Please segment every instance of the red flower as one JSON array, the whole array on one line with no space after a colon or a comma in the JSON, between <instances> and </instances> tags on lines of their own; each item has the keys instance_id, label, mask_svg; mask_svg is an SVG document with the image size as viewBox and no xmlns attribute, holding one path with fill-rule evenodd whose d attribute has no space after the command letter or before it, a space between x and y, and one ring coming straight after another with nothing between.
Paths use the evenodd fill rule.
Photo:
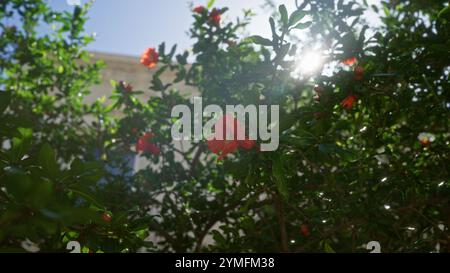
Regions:
<instances>
[{"instance_id":1,"label":"red flower","mask_svg":"<svg viewBox=\"0 0 450 273\"><path fill-rule=\"evenodd\" d=\"M306 237L308 237L310 235L310 231L308 225L306 224L301 224L300 229L302 235Z\"/></svg>"},{"instance_id":2,"label":"red flower","mask_svg":"<svg viewBox=\"0 0 450 273\"><path fill-rule=\"evenodd\" d=\"M201 14L202 13L205 11L205 7L202 6L198 6L194 8L193 11L193 12Z\"/></svg>"},{"instance_id":3,"label":"red flower","mask_svg":"<svg viewBox=\"0 0 450 273\"><path fill-rule=\"evenodd\" d=\"M132 92L133 88L132 85L127 83L128 82L120 81L119 84L119 86L121 90L126 92L128 93Z\"/></svg>"},{"instance_id":4,"label":"red flower","mask_svg":"<svg viewBox=\"0 0 450 273\"><path fill-rule=\"evenodd\" d=\"M364 68L360 66L357 66L354 71L354 78L355 80L360 81L364 78Z\"/></svg>"},{"instance_id":5,"label":"red flower","mask_svg":"<svg viewBox=\"0 0 450 273\"><path fill-rule=\"evenodd\" d=\"M342 61L343 64L351 66L355 64L357 62L357 58L355 57L351 57Z\"/></svg>"},{"instance_id":6,"label":"red flower","mask_svg":"<svg viewBox=\"0 0 450 273\"><path fill-rule=\"evenodd\" d=\"M429 133L425 132L423 132L418 135L418 139L423 147L427 146L432 142L434 142L435 138L436 138L434 134Z\"/></svg>"},{"instance_id":7,"label":"red flower","mask_svg":"<svg viewBox=\"0 0 450 273\"><path fill-rule=\"evenodd\" d=\"M243 140L239 141L239 146L246 150L250 150L251 149L255 146L256 142L254 140L246 139L247 140Z\"/></svg>"},{"instance_id":8,"label":"red flower","mask_svg":"<svg viewBox=\"0 0 450 273\"><path fill-rule=\"evenodd\" d=\"M341 103L341 106L346 109L348 110L352 109L354 104L357 100L357 98L356 96L351 94L352 95L347 96Z\"/></svg>"},{"instance_id":9,"label":"red flower","mask_svg":"<svg viewBox=\"0 0 450 273\"><path fill-rule=\"evenodd\" d=\"M139 138L136 144L136 151L139 152L141 151L145 153L146 152L151 153L155 155L157 155L160 153L160 149L154 144L149 141L154 137L154 134L148 132Z\"/></svg>"},{"instance_id":10,"label":"red flower","mask_svg":"<svg viewBox=\"0 0 450 273\"><path fill-rule=\"evenodd\" d=\"M221 160L228 154L236 152L239 147L240 147L246 150L250 150L255 146L256 142L247 138L243 140L237 140L239 133L245 132L245 128L239 123L237 119L229 115L225 115L219 119L215 125L215 134L211 138L207 140L208 149L219 156L218 160ZM231 140L226 139L231 133L233 136ZM233 131L231 126L234 126Z\"/></svg>"},{"instance_id":11,"label":"red flower","mask_svg":"<svg viewBox=\"0 0 450 273\"><path fill-rule=\"evenodd\" d=\"M107 214L106 212L102 214L102 220L106 222L111 222L112 218L112 217L108 212Z\"/></svg>"},{"instance_id":12,"label":"red flower","mask_svg":"<svg viewBox=\"0 0 450 273\"><path fill-rule=\"evenodd\" d=\"M215 8L211 11L211 12L209 16L209 22L216 25L219 25L221 20L221 12Z\"/></svg>"},{"instance_id":13,"label":"red flower","mask_svg":"<svg viewBox=\"0 0 450 273\"><path fill-rule=\"evenodd\" d=\"M237 140L222 140L212 139L207 141L208 149L212 152L218 155L219 155L218 161L221 161L227 154L236 152L238 148L239 144Z\"/></svg>"},{"instance_id":14,"label":"red flower","mask_svg":"<svg viewBox=\"0 0 450 273\"><path fill-rule=\"evenodd\" d=\"M148 48L143 52L141 56L140 63L149 68L154 68L158 62L159 55L156 51L155 48Z\"/></svg>"}]
</instances>

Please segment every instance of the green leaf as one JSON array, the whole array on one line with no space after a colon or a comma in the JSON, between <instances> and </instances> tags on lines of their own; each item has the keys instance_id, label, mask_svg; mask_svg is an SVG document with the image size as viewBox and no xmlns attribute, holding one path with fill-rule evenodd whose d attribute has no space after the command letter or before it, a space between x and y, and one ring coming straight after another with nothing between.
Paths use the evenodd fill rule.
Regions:
<instances>
[{"instance_id":1,"label":"green leaf","mask_svg":"<svg viewBox=\"0 0 450 273\"><path fill-rule=\"evenodd\" d=\"M14 137L12 140L12 148L10 153L13 159L14 157L14 161L18 161L21 160L24 155L28 152L31 147L31 143L32 143L31 139L32 135L32 130L28 128L19 128L16 130L20 133L20 137Z\"/></svg>"},{"instance_id":2,"label":"green leaf","mask_svg":"<svg viewBox=\"0 0 450 273\"><path fill-rule=\"evenodd\" d=\"M6 186L7 192L20 201L24 201L32 190L33 181L31 180L30 176L27 175L20 170L16 170L12 169L7 173L6 177L2 177L1 183Z\"/></svg>"},{"instance_id":3,"label":"green leaf","mask_svg":"<svg viewBox=\"0 0 450 273\"><path fill-rule=\"evenodd\" d=\"M269 22L271 29L272 33L272 37L278 37L277 32L276 34L275 22L273 18L274 17L270 17Z\"/></svg>"},{"instance_id":4,"label":"green leaf","mask_svg":"<svg viewBox=\"0 0 450 273\"><path fill-rule=\"evenodd\" d=\"M170 59L172 59L176 51L177 46L176 44L172 46L171 50L168 55L167 57Z\"/></svg>"},{"instance_id":5,"label":"green leaf","mask_svg":"<svg viewBox=\"0 0 450 273\"><path fill-rule=\"evenodd\" d=\"M161 43L158 47L158 51L159 55L164 56L165 56L165 42Z\"/></svg>"},{"instance_id":6,"label":"green leaf","mask_svg":"<svg viewBox=\"0 0 450 273\"><path fill-rule=\"evenodd\" d=\"M286 56L289 51L290 47L290 45L292 44L288 43L283 45L282 46L279 51L277 57L279 60L283 60L285 56Z\"/></svg>"},{"instance_id":7,"label":"green leaf","mask_svg":"<svg viewBox=\"0 0 450 273\"><path fill-rule=\"evenodd\" d=\"M116 81L112 80L110 80L110 84L112 87L112 88L116 89L118 84L117 83Z\"/></svg>"},{"instance_id":8,"label":"green leaf","mask_svg":"<svg viewBox=\"0 0 450 273\"><path fill-rule=\"evenodd\" d=\"M257 35L249 37L249 38L253 43L265 46L272 46L273 44L274 43L270 40Z\"/></svg>"},{"instance_id":9,"label":"green leaf","mask_svg":"<svg viewBox=\"0 0 450 273\"><path fill-rule=\"evenodd\" d=\"M324 245L324 251L327 253L336 253L334 249L330 246L331 245L325 242Z\"/></svg>"},{"instance_id":10,"label":"green leaf","mask_svg":"<svg viewBox=\"0 0 450 273\"><path fill-rule=\"evenodd\" d=\"M325 154L332 156L337 156L342 159L346 161L353 162L358 160L358 158L356 154L347 150L344 149L334 144L320 144L318 148L319 148L319 151Z\"/></svg>"},{"instance_id":11,"label":"green leaf","mask_svg":"<svg viewBox=\"0 0 450 273\"><path fill-rule=\"evenodd\" d=\"M283 27L286 27L288 24L288 15L287 10L285 6L286 5L280 5L279 7L279 11L281 16L281 20L283 24Z\"/></svg>"},{"instance_id":12,"label":"green leaf","mask_svg":"<svg viewBox=\"0 0 450 273\"><path fill-rule=\"evenodd\" d=\"M305 29L311 26L312 22L313 21L309 21L304 23L299 23L293 28L296 29Z\"/></svg>"},{"instance_id":13,"label":"green leaf","mask_svg":"<svg viewBox=\"0 0 450 273\"><path fill-rule=\"evenodd\" d=\"M272 174L278 191L282 196L283 198L288 199L289 196L287 187L285 166L284 168L282 157L280 156L279 158L274 160L273 162L272 169Z\"/></svg>"},{"instance_id":14,"label":"green leaf","mask_svg":"<svg viewBox=\"0 0 450 273\"><path fill-rule=\"evenodd\" d=\"M280 140L294 146L301 148L306 148L314 144L315 138L306 136L301 136L292 135L288 136L283 136Z\"/></svg>"},{"instance_id":15,"label":"green leaf","mask_svg":"<svg viewBox=\"0 0 450 273\"><path fill-rule=\"evenodd\" d=\"M4 112L8 106L10 102L11 98L11 93L9 92L4 91L0 91L0 114Z\"/></svg>"},{"instance_id":16,"label":"green leaf","mask_svg":"<svg viewBox=\"0 0 450 273\"><path fill-rule=\"evenodd\" d=\"M383 3L383 10L387 18L388 16L389 18L390 13L389 9L386 3Z\"/></svg>"},{"instance_id":17,"label":"green leaf","mask_svg":"<svg viewBox=\"0 0 450 273\"><path fill-rule=\"evenodd\" d=\"M181 55L181 54L176 55L176 59L180 65L186 65L187 63L188 52L185 52L185 53Z\"/></svg>"},{"instance_id":18,"label":"green leaf","mask_svg":"<svg viewBox=\"0 0 450 273\"><path fill-rule=\"evenodd\" d=\"M90 202L99 208L105 208L105 206L100 203L91 195L77 188L71 187L69 190L83 198L87 201Z\"/></svg>"},{"instance_id":19,"label":"green leaf","mask_svg":"<svg viewBox=\"0 0 450 273\"><path fill-rule=\"evenodd\" d=\"M45 206L49 201L52 193L53 187L53 183L50 181L37 181L36 186L32 193L31 199L31 203L35 206L41 208L45 207Z\"/></svg>"},{"instance_id":20,"label":"green leaf","mask_svg":"<svg viewBox=\"0 0 450 273\"><path fill-rule=\"evenodd\" d=\"M353 162L357 161L358 159L357 155L356 154L352 152L341 148L337 146L335 149L335 151L338 157L342 158L344 161Z\"/></svg>"},{"instance_id":21,"label":"green leaf","mask_svg":"<svg viewBox=\"0 0 450 273\"><path fill-rule=\"evenodd\" d=\"M216 230L212 230L211 232L213 236L213 238L218 245L227 245L227 241L220 232Z\"/></svg>"},{"instance_id":22,"label":"green leaf","mask_svg":"<svg viewBox=\"0 0 450 273\"><path fill-rule=\"evenodd\" d=\"M155 221L155 217L157 216L151 215L147 216L145 216L135 220L130 223L129 226L130 230L135 230L135 231L143 229L149 226L150 223L154 223ZM126 221L126 214L121 214L119 219L119 215L115 216L116 220L117 221L121 219L125 219Z\"/></svg>"},{"instance_id":23,"label":"green leaf","mask_svg":"<svg viewBox=\"0 0 450 273\"><path fill-rule=\"evenodd\" d=\"M18 130L23 139L28 139L32 137L33 131L32 129L28 128L18 128Z\"/></svg>"},{"instance_id":24,"label":"green leaf","mask_svg":"<svg viewBox=\"0 0 450 273\"><path fill-rule=\"evenodd\" d=\"M305 11L301 10L295 10L291 15L289 19L289 26L292 26L305 17L307 13Z\"/></svg>"},{"instance_id":25,"label":"green leaf","mask_svg":"<svg viewBox=\"0 0 450 273\"><path fill-rule=\"evenodd\" d=\"M59 167L56 161L56 157L55 153L53 149L48 143L44 144L39 153L38 161L40 166L42 167L44 171L52 177L56 177L58 175L59 171Z\"/></svg>"},{"instance_id":26,"label":"green leaf","mask_svg":"<svg viewBox=\"0 0 450 273\"><path fill-rule=\"evenodd\" d=\"M207 7L208 9L213 7L213 6L215 2L215 0L209 0L207 4Z\"/></svg>"},{"instance_id":27,"label":"green leaf","mask_svg":"<svg viewBox=\"0 0 450 273\"><path fill-rule=\"evenodd\" d=\"M152 84L153 84L151 88L151 89L156 91L160 91L164 90L164 86L162 82L159 78L160 77L154 77L152 80Z\"/></svg>"},{"instance_id":28,"label":"green leaf","mask_svg":"<svg viewBox=\"0 0 450 273\"><path fill-rule=\"evenodd\" d=\"M70 172L74 175L81 174L84 170L84 165L82 161L78 158L75 158L72 162L70 166Z\"/></svg>"},{"instance_id":29,"label":"green leaf","mask_svg":"<svg viewBox=\"0 0 450 273\"><path fill-rule=\"evenodd\" d=\"M446 18L450 17L450 6L448 6L444 8L438 13L438 18L442 19L446 17L448 17Z\"/></svg>"}]
</instances>

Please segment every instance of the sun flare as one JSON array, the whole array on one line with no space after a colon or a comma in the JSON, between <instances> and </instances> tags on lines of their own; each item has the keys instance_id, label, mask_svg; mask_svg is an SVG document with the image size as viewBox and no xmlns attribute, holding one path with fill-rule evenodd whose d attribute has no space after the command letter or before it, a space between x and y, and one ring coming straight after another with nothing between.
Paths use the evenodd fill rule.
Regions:
<instances>
[{"instance_id":1,"label":"sun flare","mask_svg":"<svg viewBox=\"0 0 450 273\"><path fill-rule=\"evenodd\" d=\"M300 57L297 63L297 70L298 74L303 75L307 74L306 75L314 73L318 71L322 65L323 63L323 57L321 53L317 51L309 51Z\"/></svg>"}]
</instances>

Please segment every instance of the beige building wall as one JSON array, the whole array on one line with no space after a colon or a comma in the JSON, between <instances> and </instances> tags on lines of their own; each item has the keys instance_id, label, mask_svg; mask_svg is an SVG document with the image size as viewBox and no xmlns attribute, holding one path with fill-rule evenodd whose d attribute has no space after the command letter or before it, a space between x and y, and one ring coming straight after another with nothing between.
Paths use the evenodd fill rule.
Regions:
<instances>
[{"instance_id":1,"label":"beige building wall","mask_svg":"<svg viewBox=\"0 0 450 273\"><path fill-rule=\"evenodd\" d=\"M110 83L111 79L117 82L124 81L132 85L135 91L144 91L144 94L137 96L144 101L147 101L150 96L159 96L158 92L149 90L151 84L152 76L158 68L150 69L140 64L140 57L134 56L119 55L97 52L92 52L93 60L103 60L106 66L101 72L102 78L101 84L94 86L91 94L87 97L86 102L91 102L98 98L105 96L107 97L111 95L113 89ZM195 93L195 89L180 82L173 86L186 94L191 94ZM162 75L161 79L165 84L175 78L175 73L168 70Z\"/></svg>"}]
</instances>

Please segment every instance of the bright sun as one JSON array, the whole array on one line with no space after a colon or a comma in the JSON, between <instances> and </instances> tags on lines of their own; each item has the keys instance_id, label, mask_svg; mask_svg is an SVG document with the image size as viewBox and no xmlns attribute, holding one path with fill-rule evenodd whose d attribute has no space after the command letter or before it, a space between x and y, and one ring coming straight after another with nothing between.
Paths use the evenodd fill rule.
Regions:
<instances>
[{"instance_id":1,"label":"bright sun","mask_svg":"<svg viewBox=\"0 0 450 273\"><path fill-rule=\"evenodd\" d=\"M297 64L297 70L299 74L310 74L315 72L320 68L323 63L323 58L321 54L319 52L315 51L311 51L301 56Z\"/></svg>"}]
</instances>

